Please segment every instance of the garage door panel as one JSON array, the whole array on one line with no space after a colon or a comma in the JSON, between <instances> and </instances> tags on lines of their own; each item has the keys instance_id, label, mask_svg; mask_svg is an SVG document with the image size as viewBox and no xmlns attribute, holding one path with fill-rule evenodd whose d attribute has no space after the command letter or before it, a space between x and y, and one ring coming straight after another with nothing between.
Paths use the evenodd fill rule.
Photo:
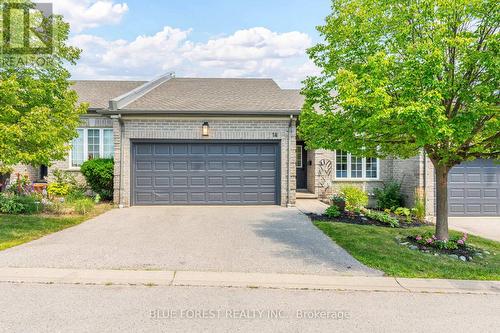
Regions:
<instances>
[{"instance_id":1,"label":"garage door panel","mask_svg":"<svg viewBox=\"0 0 500 333\"><path fill-rule=\"evenodd\" d=\"M449 214L452 216L471 216L475 215L486 216L498 216L500 213L500 184L498 180L500 179L500 165L496 164L491 160L480 160L464 163L452 169L449 175L448 195L449 205Z\"/></svg>"},{"instance_id":2,"label":"garage door panel","mask_svg":"<svg viewBox=\"0 0 500 333\"><path fill-rule=\"evenodd\" d=\"M166 161L155 161L154 168L155 166L155 171L169 171L170 169L170 162Z\"/></svg>"},{"instance_id":3,"label":"garage door panel","mask_svg":"<svg viewBox=\"0 0 500 333\"><path fill-rule=\"evenodd\" d=\"M195 204L277 204L279 155L278 145L274 143L134 143L133 148L134 159L133 182L133 192L134 204L142 205Z\"/></svg>"}]
</instances>

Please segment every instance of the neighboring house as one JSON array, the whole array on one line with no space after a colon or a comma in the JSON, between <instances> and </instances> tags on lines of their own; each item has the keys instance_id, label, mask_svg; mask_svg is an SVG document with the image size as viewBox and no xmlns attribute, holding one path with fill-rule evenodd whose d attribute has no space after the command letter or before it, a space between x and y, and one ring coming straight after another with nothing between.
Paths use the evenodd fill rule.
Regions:
<instances>
[{"instance_id":1,"label":"neighboring house","mask_svg":"<svg viewBox=\"0 0 500 333\"><path fill-rule=\"evenodd\" d=\"M72 149L67 160L57 162L49 168L17 168L22 172L28 172L33 179L49 175L55 168L78 172L80 165L89 158L115 157L115 203L125 206L142 205L249 205L260 204L293 206L297 197L318 197L324 200L347 184L353 184L364 189L370 194L385 181L392 179L400 181L409 207L413 204L416 191L425 193L428 217L434 216L434 171L431 163L423 154L407 160L393 159L358 158L345 152L307 149L296 133L297 119L304 101L298 90L283 90L271 79L176 78L172 75L166 75L149 82L135 81L77 81L74 86L80 97L80 102L90 103L88 114L82 117L82 126L78 129L79 137L72 142ZM454 168L450 177L450 213L454 215L500 215L500 167L492 162L480 160Z\"/></svg>"}]
</instances>

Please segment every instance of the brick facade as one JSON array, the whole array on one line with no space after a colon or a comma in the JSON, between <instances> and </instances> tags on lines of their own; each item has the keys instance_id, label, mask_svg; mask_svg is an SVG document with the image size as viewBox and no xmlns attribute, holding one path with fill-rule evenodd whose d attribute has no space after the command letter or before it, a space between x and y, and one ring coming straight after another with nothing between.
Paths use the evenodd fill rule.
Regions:
<instances>
[{"instance_id":1,"label":"brick facade","mask_svg":"<svg viewBox=\"0 0 500 333\"><path fill-rule=\"evenodd\" d=\"M320 199L327 201L332 194L340 191L341 187L348 185L353 185L362 189L367 192L370 198L369 206L374 206L375 202L373 193L375 188L379 188L383 186L384 182L391 180L395 180L401 183L401 190L405 197L405 206L410 207L414 206L416 191L421 191L425 193L426 207L426 213L431 220L435 214L435 189L434 170L430 161L427 157L425 160L423 154L407 159L388 158L379 161L379 179L375 180L343 180L335 179L335 155L333 151L319 149L308 152L308 160L309 164L308 175L308 188L310 192L318 195Z\"/></svg>"},{"instance_id":2,"label":"brick facade","mask_svg":"<svg viewBox=\"0 0 500 333\"><path fill-rule=\"evenodd\" d=\"M123 141L121 143L120 124L118 119L114 119L115 137L115 160L120 162L120 154L123 165L115 163L115 203L125 206L130 206L131 188L131 182L130 178L131 172L131 140L138 139L149 139L154 140L169 139L202 140L206 139L213 140L279 140L281 149L281 204L286 205L288 201L291 205L295 205L295 172L295 139L296 135L295 120L292 124L290 136L289 131L290 119L285 117L277 118L221 118L215 117L193 118L164 117L155 119L123 117L122 121ZM202 137L201 126L205 121L209 122L210 133L208 137ZM290 184L288 185L288 170L290 170ZM287 198L289 185L290 187L290 198Z\"/></svg>"}]
</instances>

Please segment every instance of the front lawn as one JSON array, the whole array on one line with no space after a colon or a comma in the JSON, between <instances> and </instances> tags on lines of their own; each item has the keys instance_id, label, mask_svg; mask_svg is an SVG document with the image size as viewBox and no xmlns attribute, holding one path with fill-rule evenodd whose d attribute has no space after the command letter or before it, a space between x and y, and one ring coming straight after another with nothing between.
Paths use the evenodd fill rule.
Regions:
<instances>
[{"instance_id":1,"label":"front lawn","mask_svg":"<svg viewBox=\"0 0 500 333\"><path fill-rule=\"evenodd\" d=\"M359 225L331 222L317 221L313 223L328 236L363 264L381 270L390 276L414 278L437 278L483 280L500 280L500 243L475 236L469 235L468 243L491 253L483 258L475 258L471 261L465 262L442 255L438 256L413 250L399 244L396 238L405 238L409 235L433 230L433 227L422 227L405 229L391 228L369 225Z\"/></svg>"},{"instance_id":2,"label":"front lawn","mask_svg":"<svg viewBox=\"0 0 500 333\"><path fill-rule=\"evenodd\" d=\"M41 237L81 223L84 221L101 214L113 207L109 204L99 204L90 213L83 215L55 216L41 214L39 215L4 215L0 214L0 250L2 250L28 242L37 239Z\"/></svg>"}]
</instances>

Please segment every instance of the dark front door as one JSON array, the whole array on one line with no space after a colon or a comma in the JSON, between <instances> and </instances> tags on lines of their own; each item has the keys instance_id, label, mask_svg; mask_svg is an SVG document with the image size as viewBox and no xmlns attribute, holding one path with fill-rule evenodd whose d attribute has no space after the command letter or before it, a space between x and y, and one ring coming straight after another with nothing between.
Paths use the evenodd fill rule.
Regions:
<instances>
[{"instance_id":1,"label":"dark front door","mask_svg":"<svg viewBox=\"0 0 500 333\"><path fill-rule=\"evenodd\" d=\"M241 143L220 141L208 142L198 142L160 142L134 143L132 149L133 157L132 178L133 204L138 205L269 205L279 204L279 145L275 142L249 142Z\"/></svg>"},{"instance_id":2,"label":"dark front door","mask_svg":"<svg viewBox=\"0 0 500 333\"><path fill-rule=\"evenodd\" d=\"M304 142L297 142L296 149L296 169L297 185L297 189L307 189L307 153L305 149L305 145Z\"/></svg>"}]
</instances>

